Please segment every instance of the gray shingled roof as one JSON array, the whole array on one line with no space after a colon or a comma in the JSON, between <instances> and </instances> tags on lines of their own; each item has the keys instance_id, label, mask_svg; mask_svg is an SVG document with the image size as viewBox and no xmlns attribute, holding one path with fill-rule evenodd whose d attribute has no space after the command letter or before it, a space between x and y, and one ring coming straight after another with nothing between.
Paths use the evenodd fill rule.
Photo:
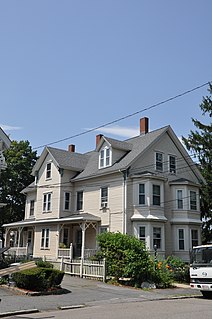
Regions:
<instances>
[{"instance_id":1,"label":"gray shingled roof","mask_svg":"<svg viewBox=\"0 0 212 319\"><path fill-rule=\"evenodd\" d=\"M129 144L131 148L131 151L128 151L124 157L119 161L118 161L111 166L106 168L100 169L98 168L99 154L97 151L94 151L92 155L91 155L85 168L80 174L72 180L78 180L91 177L105 175L105 174L114 172L128 168L132 163L144 151L160 136L167 131L169 126L165 127L161 128L143 135L138 136L124 141L124 145ZM112 139L105 137L106 140L112 140ZM123 142L117 141L121 143Z\"/></svg>"},{"instance_id":2,"label":"gray shingled roof","mask_svg":"<svg viewBox=\"0 0 212 319\"><path fill-rule=\"evenodd\" d=\"M121 141L107 137L103 136L104 140L106 140L112 147L113 148L115 149L128 151L132 150L132 144L128 142L122 141Z\"/></svg>"},{"instance_id":3,"label":"gray shingled roof","mask_svg":"<svg viewBox=\"0 0 212 319\"><path fill-rule=\"evenodd\" d=\"M88 160L90 156L87 154L83 154L72 152L67 151L65 150L49 147L47 147L47 148L49 152L50 153L61 168L66 168L71 169L77 171L81 171L86 167Z\"/></svg>"}]
</instances>

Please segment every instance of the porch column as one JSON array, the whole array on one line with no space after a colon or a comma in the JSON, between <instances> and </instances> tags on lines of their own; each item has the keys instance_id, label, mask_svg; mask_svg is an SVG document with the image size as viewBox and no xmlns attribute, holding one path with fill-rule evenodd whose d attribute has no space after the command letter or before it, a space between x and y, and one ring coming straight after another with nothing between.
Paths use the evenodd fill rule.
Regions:
<instances>
[{"instance_id":1,"label":"porch column","mask_svg":"<svg viewBox=\"0 0 212 319\"><path fill-rule=\"evenodd\" d=\"M80 223L80 227L82 231L82 239L81 254L81 259L84 259L85 247L85 236L86 226L84 221L81 225Z\"/></svg>"}]
</instances>

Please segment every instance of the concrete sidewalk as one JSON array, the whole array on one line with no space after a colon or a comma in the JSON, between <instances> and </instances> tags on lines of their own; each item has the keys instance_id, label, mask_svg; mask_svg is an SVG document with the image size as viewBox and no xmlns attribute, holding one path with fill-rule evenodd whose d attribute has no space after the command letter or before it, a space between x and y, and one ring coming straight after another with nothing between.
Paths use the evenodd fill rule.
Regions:
<instances>
[{"instance_id":1,"label":"concrete sidewalk","mask_svg":"<svg viewBox=\"0 0 212 319\"><path fill-rule=\"evenodd\" d=\"M54 310L60 308L66 308L79 306L90 306L101 303L103 304L108 303L121 303L152 300L161 300L173 298L178 298L201 297L201 293L198 291L191 290L188 285L179 285L175 288L163 289L153 289L149 290L130 288L131 287L116 286L100 282L95 280L83 279L76 277L65 275L61 286L69 292L65 294L59 295L29 296L18 294L8 288L0 288L0 317L4 316L4 313L20 311L30 312L34 310L41 311Z\"/></svg>"}]
</instances>

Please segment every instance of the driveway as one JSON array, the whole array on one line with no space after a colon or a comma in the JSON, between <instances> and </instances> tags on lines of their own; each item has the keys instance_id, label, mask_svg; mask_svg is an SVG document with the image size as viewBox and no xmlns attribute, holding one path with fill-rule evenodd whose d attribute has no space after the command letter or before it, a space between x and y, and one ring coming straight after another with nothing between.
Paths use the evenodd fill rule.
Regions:
<instances>
[{"instance_id":1,"label":"driveway","mask_svg":"<svg viewBox=\"0 0 212 319\"><path fill-rule=\"evenodd\" d=\"M201 292L191 290L189 286L184 286L176 288L166 289L158 289L144 290L106 284L95 280L83 279L77 277L73 277L69 275L65 275L61 286L69 291L68 293L60 295L34 296L19 295L10 289L8 288L0 288L0 314L8 312L37 309L40 311L57 309L61 307L69 307L79 305L92 305L110 303L120 303L133 301L162 300L172 298L182 298L197 296L201 296Z\"/></svg>"}]
</instances>

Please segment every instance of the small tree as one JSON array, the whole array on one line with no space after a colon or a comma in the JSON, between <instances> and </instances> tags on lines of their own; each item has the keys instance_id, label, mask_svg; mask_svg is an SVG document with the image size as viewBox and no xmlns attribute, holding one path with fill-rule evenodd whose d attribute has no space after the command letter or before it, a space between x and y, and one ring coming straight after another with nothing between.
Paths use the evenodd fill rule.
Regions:
<instances>
[{"instance_id":1,"label":"small tree","mask_svg":"<svg viewBox=\"0 0 212 319\"><path fill-rule=\"evenodd\" d=\"M97 236L97 240L100 248L98 255L99 258L106 258L107 274L114 277L118 282L120 277L128 277L132 279L133 284L140 284L143 280L148 280L151 276L150 274L153 268L153 265L146 248L144 242L141 241L133 236L125 235L119 233L115 233L105 232Z\"/></svg>"},{"instance_id":2,"label":"small tree","mask_svg":"<svg viewBox=\"0 0 212 319\"><path fill-rule=\"evenodd\" d=\"M19 193L35 179L31 174L32 168L36 162L37 158L36 152L32 151L31 147L28 141L12 141L10 148L4 152L5 160L6 158L7 168L1 172L0 185L0 202L6 203L5 207L1 208L0 221L0 226L4 223L14 222L23 219L24 215L25 203L25 197L23 194Z\"/></svg>"}]
</instances>

